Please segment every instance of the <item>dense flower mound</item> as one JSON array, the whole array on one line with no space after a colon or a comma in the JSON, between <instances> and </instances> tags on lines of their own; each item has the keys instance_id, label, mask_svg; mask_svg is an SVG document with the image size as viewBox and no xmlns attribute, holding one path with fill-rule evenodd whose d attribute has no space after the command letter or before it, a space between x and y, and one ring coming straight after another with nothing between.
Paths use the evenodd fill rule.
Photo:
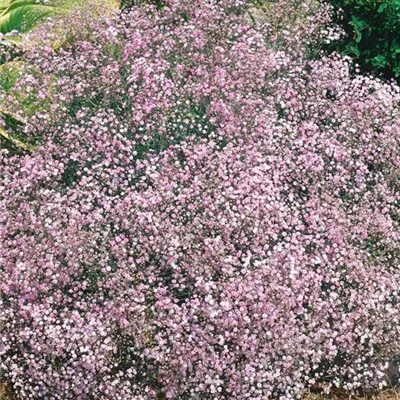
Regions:
<instances>
[{"instance_id":1,"label":"dense flower mound","mask_svg":"<svg viewBox=\"0 0 400 400\"><path fill-rule=\"evenodd\" d=\"M2 151L0 197L2 371L22 399L237 399L294 398L305 387L318 382L350 389L383 387L389 360L400 353L400 259L400 124L398 88L364 76L350 76L350 61L336 56L310 62L301 57L303 44L319 30L317 22L310 23L308 33L297 39L296 58L276 47L268 25L252 26L241 2L177 1L157 12L154 8L136 8L106 21L92 22L88 30L77 17L57 47L52 38L42 37L44 45L27 53L26 62L40 60L42 70L22 76L16 88L19 98L35 94L39 108L26 127L26 134L39 145L34 152L12 156Z\"/></svg>"}]
</instances>

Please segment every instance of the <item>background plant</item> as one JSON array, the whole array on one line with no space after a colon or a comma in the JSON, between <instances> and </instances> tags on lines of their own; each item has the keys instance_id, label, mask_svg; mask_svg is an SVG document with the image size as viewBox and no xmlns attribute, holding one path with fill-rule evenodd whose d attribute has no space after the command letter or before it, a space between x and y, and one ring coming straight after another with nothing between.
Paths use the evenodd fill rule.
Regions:
<instances>
[{"instance_id":1,"label":"background plant","mask_svg":"<svg viewBox=\"0 0 400 400\"><path fill-rule=\"evenodd\" d=\"M385 78L399 78L400 74L400 2L396 0L381 1L361 0L329 0L326 2L334 7L333 22L337 24L345 31L346 35L338 41L333 41L326 47L330 51L337 51L343 54L351 56L365 71L373 71L378 74L382 74Z\"/></svg>"},{"instance_id":2,"label":"background plant","mask_svg":"<svg viewBox=\"0 0 400 400\"><path fill-rule=\"evenodd\" d=\"M4 0L0 8L0 30L2 34L16 30L20 32L24 32L30 30L36 23L38 21L53 12L54 7L50 5L42 3L39 3L35 0L15 1L17 0Z\"/></svg>"}]
</instances>

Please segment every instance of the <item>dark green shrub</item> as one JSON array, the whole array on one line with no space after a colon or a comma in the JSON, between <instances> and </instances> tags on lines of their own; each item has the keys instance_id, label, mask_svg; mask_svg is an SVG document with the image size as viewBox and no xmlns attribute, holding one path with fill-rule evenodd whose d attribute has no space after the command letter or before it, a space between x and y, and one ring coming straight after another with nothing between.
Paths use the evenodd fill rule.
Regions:
<instances>
[{"instance_id":1,"label":"dark green shrub","mask_svg":"<svg viewBox=\"0 0 400 400\"><path fill-rule=\"evenodd\" d=\"M119 4L121 9L128 9L134 6L137 6L145 4L151 4L155 5L160 9L164 6L164 2L161 0L120 0Z\"/></svg>"},{"instance_id":2,"label":"dark green shrub","mask_svg":"<svg viewBox=\"0 0 400 400\"><path fill-rule=\"evenodd\" d=\"M333 42L327 45L328 51L337 51L343 54L351 56L361 67L364 71L373 72L380 74L387 78L393 78L400 79L400 0L390 0L386 1L378 0L324 0L334 7L334 11L333 20L345 30L346 34L341 40Z\"/></svg>"}]
</instances>

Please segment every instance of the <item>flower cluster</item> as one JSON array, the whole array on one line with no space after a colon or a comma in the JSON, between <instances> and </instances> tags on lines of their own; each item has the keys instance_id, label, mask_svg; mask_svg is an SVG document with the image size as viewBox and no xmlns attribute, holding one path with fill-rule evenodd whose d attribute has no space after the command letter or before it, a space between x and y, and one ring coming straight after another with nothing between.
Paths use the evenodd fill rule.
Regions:
<instances>
[{"instance_id":1,"label":"flower cluster","mask_svg":"<svg viewBox=\"0 0 400 400\"><path fill-rule=\"evenodd\" d=\"M136 7L108 19L84 22L85 16L76 15L63 33L53 38L54 30L40 32L42 43L27 52L24 62L40 66L40 73L33 69L20 78L14 90L37 101L37 109L30 117L24 133L39 145L33 152L11 156L1 152L0 200L2 371L22 399L227 399L294 398L304 388L318 382L351 390L381 387L388 383L388 362L400 352L400 257L400 141L399 88L365 76L352 76L350 60L335 55L311 62L299 56L318 27L318 21L310 21L310 33L297 38L296 58L279 45L268 24L250 22L242 1L170 0L165 8ZM12 90L5 97L13 107Z\"/></svg>"}]
</instances>

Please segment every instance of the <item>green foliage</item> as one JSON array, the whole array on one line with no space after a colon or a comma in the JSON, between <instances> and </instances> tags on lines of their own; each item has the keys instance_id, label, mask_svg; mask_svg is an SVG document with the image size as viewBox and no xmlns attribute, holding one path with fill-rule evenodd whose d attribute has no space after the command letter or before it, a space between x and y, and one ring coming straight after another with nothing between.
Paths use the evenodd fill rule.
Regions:
<instances>
[{"instance_id":1,"label":"green foliage","mask_svg":"<svg viewBox=\"0 0 400 400\"><path fill-rule=\"evenodd\" d=\"M340 25L346 31L346 37L327 45L327 50L332 51L336 51L354 58L364 71L373 72L380 74L388 79L393 78L400 79L400 0L324 0L334 7L334 22Z\"/></svg>"},{"instance_id":2,"label":"green foliage","mask_svg":"<svg viewBox=\"0 0 400 400\"><path fill-rule=\"evenodd\" d=\"M134 6L136 6L146 4L151 4L155 5L158 9L162 9L165 5L165 4L163 0L120 0L119 5L120 9L128 9Z\"/></svg>"},{"instance_id":3,"label":"green foliage","mask_svg":"<svg viewBox=\"0 0 400 400\"><path fill-rule=\"evenodd\" d=\"M12 63L6 63L2 65L0 65L0 90L4 90L7 93L13 88L16 82L19 75L19 73L22 69L20 63L16 62Z\"/></svg>"},{"instance_id":4,"label":"green foliage","mask_svg":"<svg viewBox=\"0 0 400 400\"><path fill-rule=\"evenodd\" d=\"M26 32L33 28L34 25L41 19L47 16L53 12L55 7L52 5L39 3L35 0L2 0L0 7L0 32L4 34L16 30L19 32Z\"/></svg>"}]
</instances>

